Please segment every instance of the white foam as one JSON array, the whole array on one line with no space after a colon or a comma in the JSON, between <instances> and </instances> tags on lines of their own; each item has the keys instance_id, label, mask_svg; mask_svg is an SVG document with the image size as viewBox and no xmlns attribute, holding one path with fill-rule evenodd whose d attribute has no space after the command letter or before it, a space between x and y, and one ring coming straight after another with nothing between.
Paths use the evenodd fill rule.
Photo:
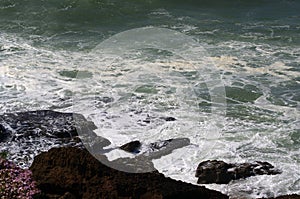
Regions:
<instances>
[{"instance_id":1,"label":"white foam","mask_svg":"<svg viewBox=\"0 0 300 199\"><path fill-rule=\"evenodd\" d=\"M242 72L248 74L248 75L261 74L268 74L273 76L282 78L284 80L290 80L293 78L298 77L300 76L300 72L295 71L291 71L292 67L287 66L284 62L279 61L275 62L270 65L264 67L256 68L248 66L248 62L240 60L236 57L230 56L221 56L219 57L211 57L211 59L215 62L217 67L221 69L229 72L233 72L237 74ZM236 65L242 66L240 67L242 68L237 68Z\"/></svg>"},{"instance_id":2,"label":"white foam","mask_svg":"<svg viewBox=\"0 0 300 199\"><path fill-rule=\"evenodd\" d=\"M115 63L115 69L110 68L105 58L81 52L52 51L48 49L38 49L20 39L15 39L14 36L1 34L0 39L2 47L0 63L0 85L1 99L0 108L1 112L11 112L23 110L52 109L82 113L99 127L95 132L113 142L108 148L112 149L130 141L137 139L147 143L178 137L189 137L192 145L172 151L173 153L153 161L156 168L167 176L196 184L195 170L200 162L209 159L221 159L228 162L267 161L284 171L281 175L273 176L259 176L233 182L228 185L204 185L228 194L233 198L242 193L247 197L267 197L295 193L300 195L299 148L278 144L284 141L288 145L291 140L290 133L299 127L299 107L282 106L274 104L267 100L270 91L268 86L262 84L256 79L247 78L251 76L264 77L271 85L276 85L280 82L290 81L299 76L299 72L292 69L288 61L273 60L274 53L283 52L293 56L297 56L297 49L281 49L270 46L258 46L257 50L248 50L256 44L244 42L230 41L217 44L219 48L230 49L235 52L231 55L221 52L222 56L218 57L212 57L206 61L214 61L219 70L232 73L223 75L225 84L229 86L234 82L253 85L259 88L263 95L253 103L242 104L253 109L253 113L273 120L273 122L264 121L258 122L241 118L227 118L225 125L221 127L219 138L209 137L209 133L215 130L215 124L209 122L210 113L198 113L194 94L190 88L194 85L184 77L174 75L183 72L192 72L197 69L193 63L176 59L148 63L130 60L124 63ZM93 76L79 81L73 78L62 76L58 72L62 70L71 71L76 69L91 72ZM159 85L157 93L141 94L132 99L130 94L138 87L145 84ZM134 157L119 150L112 150L107 157L112 160L121 157ZM253 57L257 57L263 60L272 57L271 61L260 67L253 67ZM103 96L112 97L114 101L106 104L99 102L98 107L95 106L96 102L95 96ZM169 116L176 117L177 121L173 122L164 122L158 118L162 116ZM72 98L75 93L81 99L81 103L72 104ZM149 124L137 121L146 119L148 113L154 120ZM211 77L206 74L201 74L204 81ZM48 149L48 144L37 147ZM178 92L173 92L171 87L176 88ZM145 95L144 101L138 100ZM300 61L298 56L294 61ZM140 113L135 114L132 109ZM164 95L168 91L170 95ZM202 66L203 62L196 67Z\"/></svg>"}]
</instances>

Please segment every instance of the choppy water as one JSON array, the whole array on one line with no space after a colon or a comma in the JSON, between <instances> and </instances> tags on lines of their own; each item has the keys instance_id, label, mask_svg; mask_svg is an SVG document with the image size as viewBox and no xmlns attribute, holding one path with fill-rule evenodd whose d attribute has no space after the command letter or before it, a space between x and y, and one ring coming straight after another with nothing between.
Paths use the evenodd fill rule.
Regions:
<instances>
[{"instance_id":1,"label":"choppy water","mask_svg":"<svg viewBox=\"0 0 300 199\"><path fill-rule=\"evenodd\" d=\"M202 160L217 158L230 162L269 161L284 172L277 176L260 176L234 182L228 185L208 185L231 196L244 194L249 197L267 197L300 192L300 124L299 119L300 103L300 14L300 4L297 0L259 1L169 1L139 1L129 0L120 2L111 0L101 1L93 0L33 1L0 0L0 112L10 112L41 109L51 109L61 111L73 111L82 113L98 125L97 133L108 138L116 147L135 138L147 142L175 137L189 137L192 144L154 162L157 169L171 177L193 183L197 180L194 176L195 169ZM97 45L104 40L120 32L139 27L153 27L168 28L190 36L206 50L202 62L193 66L173 53L156 49L141 49L130 55L116 60L112 63L97 49ZM212 106L207 83L215 78L208 74L200 73L212 61L215 67L213 71L219 73L226 90L226 113L224 122L217 127L208 120L212 113ZM165 123L158 118L164 116L174 116L178 121ZM152 118L151 123L142 123L148 117ZM217 137L209 136L217 131ZM119 154L110 154L112 159ZM196 54L200 49L192 49Z\"/></svg>"}]
</instances>

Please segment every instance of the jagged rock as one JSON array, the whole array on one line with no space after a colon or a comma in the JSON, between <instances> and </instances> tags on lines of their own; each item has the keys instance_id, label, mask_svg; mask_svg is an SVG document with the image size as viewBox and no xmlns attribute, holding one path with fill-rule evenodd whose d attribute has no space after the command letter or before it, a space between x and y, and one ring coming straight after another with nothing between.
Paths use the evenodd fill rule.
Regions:
<instances>
[{"instance_id":1,"label":"jagged rock","mask_svg":"<svg viewBox=\"0 0 300 199\"><path fill-rule=\"evenodd\" d=\"M149 173L142 173L138 174L121 172L106 166L97 160L84 149L69 147L65 148L54 148L35 157L35 160L30 168L33 173L33 177L37 181L37 185L42 191L47 198L61 197L67 195L77 198L89 199L94 198L129 198L133 199L142 198L173 198L187 198L191 199L206 198L211 198L220 199L228 197L216 191L210 190L203 187L190 184L164 177L164 176L156 171Z\"/></svg>"},{"instance_id":2,"label":"jagged rock","mask_svg":"<svg viewBox=\"0 0 300 199\"><path fill-rule=\"evenodd\" d=\"M209 160L203 162L198 165L196 172L196 177L198 177L197 184L210 184L208 183L226 184L230 182L230 181L257 175L271 175L280 174L281 172L273 167L270 163L266 162L262 162L258 161L254 163L231 164L226 163L223 161L213 160Z\"/></svg>"},{"instance_id":3,"label":"jagged rock","mask_svg":"<svg viewBox=\"0 0 300 199\"><path fill-rule=\"evenodd\" d=\"M96 140L96 135L93 131L96 127L93 122L87 121L81 114L64 113L48 110L39 110L35 111L22 112L10 113L5 113L0 116L0 144L1 148L9 153L8 158L19 166L25 168L30 165L33 160L33 157L42 151L48 150L53 147L66 146L77 146L82 147L81 140L87 141ZM78 138L78 132L84 132L84 136L81 136L81 139Z\"/></svg>"},{"instance_id":4,"label":"jagged rock","mask_svg":"<svg viewBox=\"0 0 300 199\"><path fill-rule=\"evenodd\" d=\"M120 149L124 150L128 152L135 153L139 153L139 150L141 146L141 143L138 141L134 141L127 143L121 146Z\"/></svg>"}]
</instances>

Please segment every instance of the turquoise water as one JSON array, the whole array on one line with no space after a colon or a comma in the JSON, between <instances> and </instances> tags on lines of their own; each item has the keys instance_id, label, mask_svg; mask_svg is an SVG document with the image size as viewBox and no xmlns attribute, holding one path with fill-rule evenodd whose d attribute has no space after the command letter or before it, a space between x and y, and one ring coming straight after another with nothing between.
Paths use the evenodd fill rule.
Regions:
<instances>
[{"instance_id":1,"label":"turquoise water","mask_svg":"<svg viewBox=\"0 0 300 199\"><path fill-rule=\"evenodd\" d=\"M57 0L47 1L25 0L0 0L0 112L9 112L40 109L52 109L62 111L78 111L94 121L100 129L98 133L107 137L117 145L132 138L144 139L150 141L172 137L190 137L193 145L183 151L194 155L174 161L180 166L166 169L163 162L172 162L172 156L157 162L157 168L171 177L195 183L193 171L199 161L211 158L216 158L234 162L262 160L270 162L284 171L281 175L274 177L255 177L226 186L210 185L211 188L221 190L229 195L244 194L248 197L266 197L292 193L300 193L300 125L299 121L300 101L300 2L295 0L256 0L252 1L234 0L187 1L131 0L122 1L104 0ZM152 27L167 28L188 35L196 41L207 51L207 61L213 61L225 87L226 94L225 123L221 128L221 136L213 142L219 143L211 151L201 155L200 151L204 150L206 134L200 135L204 130L207 134L214 129L204 120L212 111L212 105L206 83L211 79L204 74L197 75L196 71L172 53L155 49L141 50L127 59L101 69L105 62L95 49L99 43L120 32L140 27ZM168 116L174 114L179 118L179 124L167 127L158 120L149 126L141 126L137 122L148 114ZM111 97L113 102L103 103L103 97ZM133 109L140 114L130 119L130 114ZM74 95L80 98L75 105L72 99ZM80 72L80 84L76 83ZM150 135L141 134L141 132L148 131ZM180 157L181 152L177 151L176 156ZM182 127L188 125L192 128ZM126 133L121 130L126 129Z\"/></svg>"}]
</instances>

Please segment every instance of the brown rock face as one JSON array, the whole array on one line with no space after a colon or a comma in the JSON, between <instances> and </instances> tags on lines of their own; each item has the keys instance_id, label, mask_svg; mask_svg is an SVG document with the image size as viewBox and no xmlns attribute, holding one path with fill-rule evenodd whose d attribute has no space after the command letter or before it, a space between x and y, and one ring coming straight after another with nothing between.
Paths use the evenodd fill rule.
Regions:
<instances>
[{"instance_id":1,"label":"brown rock face","mask_svg":"<svg viewBox=\"0 0 300 199\"><path fill-rule=\"evenodd\" d=\"M156 171L151 173L142 173L138 174L121 172L110 168L102 164L85 150L77 148L67 147L69 148L54 148L35 157L35 159L30 169L33 173L33 176L36 181L38 186L44 194L44 198L79 198L94 199L99 198L103 199L120 198L155 198L159 199L166 198L196 198L203 198L207 199L212 198L220 199L228 197L216 191L209 190L203 187L198 186L166 178L161 174Z\"/></svg>"},{"instance_id":2,"label":"brown rock face","mask_svg":"<svg viewBox=\"0 0 300 199\"><path fill-rule=\"evenodd\" d=\"M213 160L209 160L200 163L197 168L196 173L196 177L198 177L198 182L196 183L203 184L213 183L222 184L226 184L230 182L230 181L257 175L274 175L282 172L274 168L270 163L266 162L262 162L258 161L254 163L231 164L226 163L223 161Z\"/></svg>"}]
</instances>

